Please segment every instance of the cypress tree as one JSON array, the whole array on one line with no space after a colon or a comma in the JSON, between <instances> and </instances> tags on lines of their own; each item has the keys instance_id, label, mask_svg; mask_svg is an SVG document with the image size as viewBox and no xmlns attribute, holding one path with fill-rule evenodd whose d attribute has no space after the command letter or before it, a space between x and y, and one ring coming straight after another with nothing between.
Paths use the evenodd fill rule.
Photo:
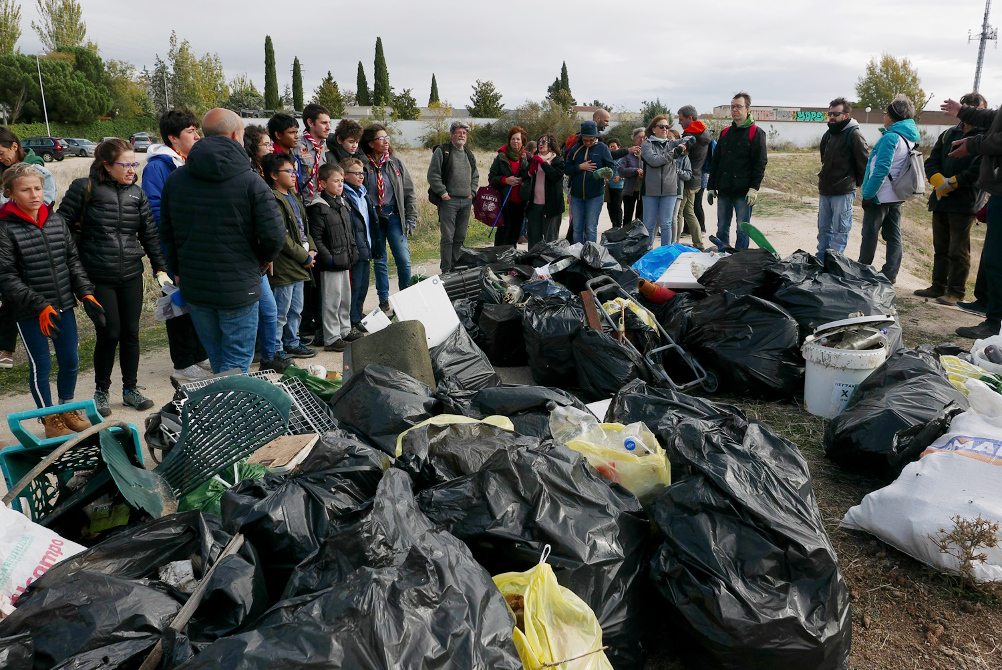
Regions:
<instances>
[{"instance_id":1,"label":"cypress tree","mask_svg":"<svg viewBox=\"0 0 1002 670\"><path fill-rule=\"evenodd\" d=\"M433 105L440 102L438 87L435 75L433 72L429 101L429 106Z\"/></svg>"},{"instance_id":2,"label":"cypress tree","mask_svg":"<svg viewBox=\"0 0 1002 670\"><path fill-rule=\"evenodd\" d=\"M356 85L356 104L360 106L368 106L373 104L370 95L366 77L362 62L359 60Z\"/></svg>"},{"instance_id":3,"label":"cypress tree","mask_svg":"<svg viewBox=\"0 0 1002 670\"><path fill-rule=\"evenodd\" d=\"M381 37L377 37L375 48L374 71L373 99L372 104L379 106L388 105L392 103L392 96L389 83L388 71L385 59Z\"/></svg>"},{"instance_id":4,"label":"cypress tree","mask_svg":"<svg viewBox=\"0 0 1002 670\"><path fill-rule=\"evenodd\" d=\"M571 90L569 84L569 80L567 68L565 60L563 61L560 75L560 84L562 89L566 91L570 94Z\"/></svg>"},{"instance_id":5,"label":"cypress tree","mask_svg":"<svg viewBox=\"0 0 1002 670\"><path fill-rule=\"evenodd\" d=\"M293 107L295 111L302 112L304 105L303 81L302 76L301 65L298 57L295 57L293 65L293 80L292 85Z\"/></svg>"},{"instance_id":6,"label":"cypress tree","mask_svg":"<svg viewBox=\"0 0 1002 670\"><path fill-rule=\"evenodd\" d=\"M276 66L274 49L272 40L270 36L266 36L265 45L265 83L264 88L265 108L273 110L281 110L281 104L278 87Z\"/></svg>"}]
</instances>

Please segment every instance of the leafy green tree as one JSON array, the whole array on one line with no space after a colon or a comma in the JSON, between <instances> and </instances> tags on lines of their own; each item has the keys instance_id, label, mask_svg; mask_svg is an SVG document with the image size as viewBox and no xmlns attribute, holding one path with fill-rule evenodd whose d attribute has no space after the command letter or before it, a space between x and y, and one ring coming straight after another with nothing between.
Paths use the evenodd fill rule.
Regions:
<instances>
[{"instance_id":1,"label":"leafy green tree","mask_svg":"<svg viewBox=\"0 0 1002 670\"><path fill-rule=\"evenodd\" d=\"M393 115L394 120L419 120L421 112L416 100L412 94L412 89L403 89L403 92L394 95L392 99Z\"/></svg>"},{"instance_id":2,"label":"leafy green tree","mask_svg":"<svg viewBox=\"0 0 1002 670\"><path fill-rule=\"evenodd\" d=\"M93 84L82 72L75 69L75 63L71 54L59 54L58 57L45 57L38 63L44 83L47 108L50 120L67 123L88 123L111 108L111 97L106 86ZM44 118L35 57L17 54L0 56L0 99L7 105L11 122L22 119L30 123Z\"/></svg>"},{"instance_id":3,"label":"leafy green tree","mask_svg":"<svg viewBox=\"0 0 1002 670\"><path fill-rule=\"evenodd\" d=\"M36 0L40 23L31 22L31 26L38 35L44 47L49 51L55 51L63 47L84 46L86 37L86 25L82 18L82 8L78 0Z\"/></svg>"},{"instance_id":4,"label":"leafy green tree","mask_svg":"<svg viewBox=\"0 0 1002 670\"><path fill-rule=\"evenodd\" d=\"M431 74L431 92L428 96L428 106L436 105L441 102L438 98L438 83L435 79L435 74L433 71Z\"/></svg>"},{"instance_id":5,"label":"leafy green tree","mask_svg":"<svg viewBox=\"0 0 1002 670\"><path fill-rule=\"evenodd\" d=\"M6 55L15 53L16 44L21 35L20 20L21 22L20 6L16 0L0 0L0 55Z\"/></svg>"},{"instance_id":6,"label":"leafy green tree","mask_svg":"<svg viewBox=\"0 0 1002 670\"><path fill-rule=\"evenodd\" d=\"M344 115L345 103L344 97L340 91L337 84L329 70L326 76L315 90L312 102L326 107L330 112L332 118L339 118Z\"/></svg>"},{"instance_id":7,"label":"leafy green tree","mask_svg":"<svg viewBox=\"0 0 1002 670\"><path fill-rule=\"evenodd\" d=\"M114 117L134 118L144 116L152 116L154 112L154 106L147 89L141 78L137 73L134 65L125 61L109 60L105 64L109 92L111 96L111 106L110 115Z\"/></svg>"},{"instance_id":8,"label":"leafy green tree","mask_svg":"<svg viewBox=\"0 0 1002 670\"><path fill-rule=\"evenodd\" d=\"M478 79L475 85L472 85L473 93L470 98L471 105L468 105L467 108L471 116L479 118L499 118L503 112L503 107L501 103L502 95L495 88L493 82L489 81L482 81Z\"/></svg>"},{"instance_id":9,"label":"leafy green tree","mask_svg":"<svg viewBox=\"0 0 1002 670\"><path fill-rule=\"evenodd\" d=\"M375 48L373 96L372 104L380 106L392 104L393 96L392 89L389 82L389 77L382 44L381 37L377 37Z\"/></svg>"},{"instance_id":10,"label":"leafy green tree","mask_svg":"<svg viewBox=\"0 0 1002 670\"><path fill-rule=\"evenodd\" d=\"M292 108L293 99L291 85L287 84L281 97L281 104L283 108Z\"/></svg>"},{"instance_id":11,"label":"leafy green tree","mask_svg":"<svg viewBox=\"0 0 1002 670\"><path fill-rule=\"evenodd\" d=\"M373 104L372 98L368 85L362 62L358 61L358 66L356 84L356 104L360 106L369 106Z\"/></svg>"},{"instance_id":12,"label":"leafy green tree","mask_svg":"<svg viewBox=\"0 0 1002 670\"><path fill-rule=\"evenodd\" d=\"M238 112L242 110L258 110L265 109L264 99L263 95L259 92L251 79L244 73L233 78L229 84L230 94L226 101L222 106L233 111Z\"/></svg>"},{"instance_id":13,"label":"leafy green tree","mask_svg":"<svg viewBox=\"0 0 1002 670\"><path fill-rule=\"evenodd\" d=\"M303 84L301 66L298 57L295 56L293 66L293 79L292 86L293 108L300 113L303 109L304 103Z\"/></svg>"},{"instance_id":14,"label":"leafy green tree","mask_svg":"<svg viewBox=\"0 0 1002 670\"><path fill-rule=\"evenodd\" d=\"M166 62L157 57L154 69L149 79L149 95L153 100L158 115L168 110L167 104L169 99L170 108L187 107L198 114L225 103L230 93L219 54L205 54L200 57L195 54L188 40L179 41L176 33L172 32Z\"/></svg>"},{"instance_id":15,"label":"leafy green tree","mask_svg":"<svg viewBox=\"0 0 1002 670\"><path fill-rule=\"evenodd\" d=\"M659 115L663 115L667 117L669 124L673 123L673 118L670 108L666 103L662 103L658 96L655 101L643 101L641 105L641 125L646 127L653 118Z\"/></svg>"},{"instance_id":16,"label":"leafy green tree","mask_svg":"<svg viewBox=\"0 0 1002 670\"><path fill-rule=\"evenodd\" d=\"M269 34L265 41L265 76L264 93L265 105L267 109L280 110L281 102L279 95L276 65L274 48L272 40Z\"/></svg>"},{"instance_id":17,"label":"leafy green tree","mask_svg":"<svg viewBox=\"0 0 1002 670\"><path fill-rule=\"evenodd\" d=\"M482 149L495 149L505 142L508 130L514 125L519 125L525 129L530 139L535 139L545 133L552 133L560 140L578 131L579 125L573 112L549 100L544 100L540 102L530 101L504 114L500 119L492 123L477 127L471 135L471 143Z\"/></svg>"},{"instance_id":18,"label":"leafy green tree","mask_svg":"<svg viewBox=\"0 0 1002 670\"><path fill-rule=\"evenodd\" d=\"M915 105L917 114L921 112L928 101L916 69L907 58L898 59L887 53L882 53L879 60L874 56L865 67L865 74L858 79L855 88L858 99L857 106L861 108L869 107L880 110L885 109L897 93L907 95Z\"/></svg>"}]
</instances>

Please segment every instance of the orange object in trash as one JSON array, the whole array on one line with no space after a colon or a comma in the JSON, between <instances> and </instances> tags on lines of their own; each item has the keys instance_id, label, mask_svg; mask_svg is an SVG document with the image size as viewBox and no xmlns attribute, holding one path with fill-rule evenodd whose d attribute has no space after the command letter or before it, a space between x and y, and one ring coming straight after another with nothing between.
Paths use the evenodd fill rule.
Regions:
<instances>
[{"instance_id":1,"label":"orange object in trash","mask_svg":"<svg viewBox=\"0 0 1002 670\"><path fill-rule=\"evenodd\" d=\"M676 292L641 278L638 282L638 288L641 294L649 301L655 304L662 304L666 302L676 295Z\"/></svg>"}]
</instances>

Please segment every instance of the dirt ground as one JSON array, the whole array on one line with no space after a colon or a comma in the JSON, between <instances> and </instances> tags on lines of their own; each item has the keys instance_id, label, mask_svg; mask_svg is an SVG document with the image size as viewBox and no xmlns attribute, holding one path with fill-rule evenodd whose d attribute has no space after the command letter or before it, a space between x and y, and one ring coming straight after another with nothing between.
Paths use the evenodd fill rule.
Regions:
<instances>
[{"instance_id":1,"label":"dirt ground","mask_svg":"<svg viewBox=\"0 0 1002 670\"><path fill-rule=\"evenodd\" d=\"M975 592L961 587L955 579L941 575L865 534L839 529L838 523L849 508L859 503L865 494L886 484L846 471L825 459L821 445L825 421L807 413L800 403L774 404L727 397L718 399L740 405L750 416L764 421L800 446L810 465L819 506L835 546L852 599L853 645L850 667L857 670L888 670L920 668L967 669L1002 668L1002 593L990 591ZM912 296L912 291L927 286L930 263L926 241L919 230L906 239L905 263L897 283L897 306L907 346L954 341L966 347L972 343L955 337L956 326L977 324L979 319L962 311ZM799 249L816 251L816 199L794 196L764 187L753 220L783 257ZM172 397L168 376L172 365L165 347L144 350L139 382L159 406ZM663 645L652 650L647 670L700 668L698 661L686 661L685 650L693 647L690 641L674 638L665 630ZM0 410L4 415L33 407L29 394L0 396ZM113 418L129 420L140 425L145 415L115 404L117 386L113 388ZM847 252L852 258L859 252L861 211L857 206ZM506 383L531 383L527 368L499 369ZM341 369L341 354L321 352L309 363L319 363L330 369ZM72 158L54 168L80 177L87 163ZM88 398L93 388L93 371L80 375L77 397ZM430 275L437 272L437 262L416 266L414 271ZM0 427L0 444L11 444L12 438L5 421ZM715 230L716 208L705 206L709 230ZM367 308L376 308L375 290L370 290ZM610 226L605 211L599 229ZM877 263L882 262L883 244L879 246Z\"/></svg>"}]
</instances>

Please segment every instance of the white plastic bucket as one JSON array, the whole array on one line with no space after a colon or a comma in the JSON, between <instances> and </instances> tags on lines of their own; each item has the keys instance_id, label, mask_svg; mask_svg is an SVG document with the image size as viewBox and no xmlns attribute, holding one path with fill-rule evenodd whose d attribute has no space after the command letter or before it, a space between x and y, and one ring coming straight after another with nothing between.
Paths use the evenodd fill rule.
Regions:
<instances>
[{"instance_id":1,"label":"white plastic bucket","mask_svg":"<svg viewBox=\"0 0 1002 670\"><path fill-rule=\"evenodd\" d=\"M886 347L867 350L852 350L821 346L815 341L809 341L803 345L802 352L806 362L805 389L805 401L807 409L812 414L829 419L834 418L845 408L857 386L885 361L887 353Z\"/></svg>"}]
</instances>

